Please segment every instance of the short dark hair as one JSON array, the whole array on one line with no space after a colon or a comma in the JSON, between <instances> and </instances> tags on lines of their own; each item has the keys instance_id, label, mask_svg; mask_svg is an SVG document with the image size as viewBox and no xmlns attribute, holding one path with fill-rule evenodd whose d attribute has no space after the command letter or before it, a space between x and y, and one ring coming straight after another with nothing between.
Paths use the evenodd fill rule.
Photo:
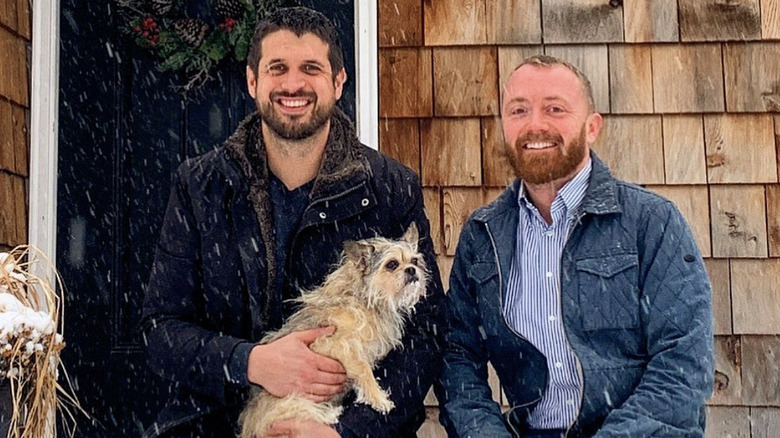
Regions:
<instances>
[{"instance_id":1,"label":"short dark hair","mask_svg":"<svg viewBox=\"0 0 780 438\"><path fill-rule=\"evenodd\" d=\"M528 65L550 67L556 65L561 65L573 72L577 77L581 83L584 96L585 96L588 107L591 112L595 112L595 106L592 88L590 81L582 71L572 64L559 58L547 55L534 55L523 60L515 69L515 71L523 66Z\"/></svg>"},{"instance_id":2,"label":"short dark hair","mask_svg":"<svg viewBox=\"0 0 780 438\"><path fill-rule=\"evenodd\" d=\"M281 30L289 30L299 37L307 33L312 33L328 45L329 50L328 57L334 78L344 68L343 53L336 29L332 22L322 13L303 7L291 7L287 8L280 8L258 22L253 35L246 63L257 77L259 62L262 56L261 45L264 38L274 32Z\"/></svg>"}]
</instances>

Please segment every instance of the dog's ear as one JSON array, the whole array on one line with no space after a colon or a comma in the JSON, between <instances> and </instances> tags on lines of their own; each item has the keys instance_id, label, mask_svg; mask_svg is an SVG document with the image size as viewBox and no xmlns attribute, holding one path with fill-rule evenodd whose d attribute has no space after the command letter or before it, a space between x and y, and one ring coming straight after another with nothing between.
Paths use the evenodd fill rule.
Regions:
<instances>
[{"instance_id":1,"label":"dog's ear","mask_svg":"<svg viewBox=\"0 0 780 438\"><path fill-rule=\"evenodd\" d=\"M353 262L360 269L365 272L369 267L372 254L374 253L375 249L372 245L354 241L344 241L344 251L347 259Z\"/></svg>"},{"instance_id":2,"label":"dog's ear","mask_svg":"<svg viewBox=\"0 0 780 438\"><path fill-rule=\"evenodd\" d=\"M411 223L405 232L403 236L403 240L412 245L414 251L417 251L417 246L419 238L419 233L415 222L411 222Z\"/></svg>"}]
</instances>

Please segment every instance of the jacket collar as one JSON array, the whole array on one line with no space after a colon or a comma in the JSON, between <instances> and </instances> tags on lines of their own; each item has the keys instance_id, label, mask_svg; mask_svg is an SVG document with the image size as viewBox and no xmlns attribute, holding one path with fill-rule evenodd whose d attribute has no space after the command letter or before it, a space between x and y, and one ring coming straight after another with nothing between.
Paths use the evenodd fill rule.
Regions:
<instances>
[{"instance_id":1,"label":"jacket collar","mask_svg":"<svg viewBox=\"0 0 780 438\"><path fill-rule=\"evenodd\" d=\"M339 108L335 108L330 123L329 133L322 163L314 182L310 197L315 199L332 195L334 191L340 191L342 187L334 187L334 183L364 178L368 168L364 158L361 146L352 123ZM249 182L250 186L267 191L268 183L268 167L266 149L262 134L262 118L258 112L252 114L242 121L236 131L224 143L229 156L237 163L242 174Z\"/></svg>"}]
</instances>

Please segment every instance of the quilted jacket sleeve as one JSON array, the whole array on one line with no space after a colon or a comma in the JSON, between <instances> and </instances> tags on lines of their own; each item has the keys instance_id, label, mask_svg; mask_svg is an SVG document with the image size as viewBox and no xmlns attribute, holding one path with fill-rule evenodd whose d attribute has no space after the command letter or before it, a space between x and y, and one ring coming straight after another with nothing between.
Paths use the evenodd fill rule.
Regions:
<instances>
[{"instance_id":1,"label":"quilted jacket sleeve","mask_svg":"<svg viewBox=\"0 0 780 438\"><path fill-rule=\"evenodd\" d=\"M596 436L600 437L655 436L674 436L697 437L703 436L705 402L712 392L714 367L711 289L703 262L692 235L680 213L670 202L666 201L645 214L638 238L640 254L640 284L642 291L642 314L648 352L650 359L643 376L634 393L619 407L609 414Z\"/></svg>"}]
</instances>

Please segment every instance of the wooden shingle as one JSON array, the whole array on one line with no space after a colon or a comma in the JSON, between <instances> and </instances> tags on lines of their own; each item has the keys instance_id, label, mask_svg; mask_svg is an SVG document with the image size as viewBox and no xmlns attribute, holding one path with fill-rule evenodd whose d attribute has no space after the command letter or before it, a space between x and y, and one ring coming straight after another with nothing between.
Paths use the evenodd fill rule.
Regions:
<instances>
[{"instance_id":1,"label":"wooden shingle","mask_svg":"<svg viewBox=\"0 0 780 438\"><path fill-rule=\"evenodd\" d=\"M423 45L422 13L422 3L418 0L378 0L378 42L380 47L393 46L397 47L406 46L419 46Z\"/></svg>"},{"instance_id":2,"label":"wooden shingle","mask_svg":"<svg viewBox=\"0 0 780 438\"><path fill-rule=\"evenodd\" d=\"M605 116L601 132L593 148L604 162L609 166L612 173L617 177L638 184L664 184L664 170L661 119L661 115L631 116L623 116L611 115Z\"/></svg>"},{"instance_id":3,"label":"wooden shingle","mask_svg":"<svg viewBox=\"0 0 780 438\"><path fill-rule=\"evenodd\" d=\"M647 188L672 201L680 211L691 229L693 235L700 251L704 257L710 257L711 253L711 244L709 211L708 192L706 185L696 185L694 186L648 186Z\"/></svg>"},{"instance_id":4,"label":"wooden shingle","mask_svg":"<svg viewBox=\"0 0 780 438\"><path fill-rule=\"evenodd\" d=\"M468 119L427 119L421 121L421 174L423 186L478 186L482 183L481 170L480 122L477 117Z\"/></svg>"},{"instance_id":5,"label":"wooden shingle","mask_svg":"<svg viewBox=\"0 0 780 438\"><path fill-rule=\"evenodd\" d=\"M748 407L718 406L708 406L706 417L707 424L705 438L720 438L724 437L733 438L751 438L750 427L750 410Z\"/></svg>"},{"instance_id":6,"label":"wooden shingle","mask_svg":"<svg viewBox=\"0 0 780 438\"><path fill-rule=\"evenodd\" d=\"M780 259L750 259L738 260L731 260L731 273L733 320L734 334L780 334Z\"/></svg>"},{"instance_id":7,"label":"wooden shingle","mask_svg":"<svg viewBox=\"0 0 780 438\"><path fill-rule=\"evenodd\" d=\"M677 0L635 0L624 2L622 6L625 20L625 41L634 43L641 42L677 42L679 38L677 12Z\"/></svg>"},{"instance_id":8,"label":"wooden shingle","mask_svg":"<svg viewBox=\"0 0 780 438\"><path fill-rule=\"evenodd\" d=\"M730 286L730 271L729 260L725 259L719 259L705 258L704 262L711 282L713 301L714 327L714 333L717 335L729 335L733 333L732 324L731 299Z\"/></svg>"},{"instance_id":9,"label":"wooden shingle","mask_svg":"<svg viewBox=\"0 0 780 438\"><path fill-rule=\"evenodd\" d=\"M477 45L487 43L487 29L485 0L437 0L435 1L424 1L424 40L426 46L453 45Z\"/></svg>"},{"instance_id":10,"label":"wooden shingle","mask_svg":"<svg viewBox=\"0 0 780 438\"><path fill-rule=\"evenodd\" d=\"M462 188L448 187L443 190L443 233L445 254L449 256L454 256L459 238L464 224L473 211L485 204L485 192L480 188Z\"/></svg>"},{"instance_id":11,"label":"wooden shingle","mask_svg":"<svg viewBox=\"0 0 780 438\"><path fill-rule=\"evenodd\" d=\"M704 138L703 120L701 115L664 115L662 120L663 130L663 141L666 184L703 184L707 182L707 177Z\"/></svg>"},{"instance_id":12,"label":"wooden shingle","mask_svg":"<svg viewBox=\"0 0 780 438\"><path fill-rule=\"evenodd\" d=\"M709 401L710 404L721 405L737 405L741 404L742 389L741 380L741 372L742 358L740 337L736 336L716 336L714 343L715 365L714 387L713 394Z\"/></svg>"},{"instance_id":13,"label":"wooden shingle","mask_svg":"<svg viewBox=\"0 0 780 438\"><path fill-rule=\"evenodd\" d=\"M14 175L11 181L12 183L11 188L15 211L14 215L15 221L15 241L11 242L14 246L22 244L28 241L27 230L28 217L27 208L27 202L28 198L27 191L27 182L26 178Z\"/></svg>"},{"instance_id":14,"label":"wooden shingle","mask_svg":"<svg viewBox=\"0 0 780 438\"><path fill-rule=\"evenodd\" d=\"M32 24L31 19L31 4L30 0L16 0L17 22L17 32L21 35L28 41L30 41L32 36L31 31ZM5 3L11 4L14 0L9 0Z\"/></svg>"},{"instance_id":15,"label":"wooden shingle","mask_svg":"<svg viewBox=\"0 0 780 438\"><path fill-rule=\"evenodd\" d=\"M3 27L0 27L0 53L2 53L2 62L0 62L0 96L6 97L12 101L25 107L29 106L28 89L29 91L29 77L26 64L27 54L26 44L24 40L13 34Z\"/></svg>"},{"instance_id":16,"label":"wooden shingle","mask_svg":"<svg viewBox=\"0 0 780 438\"><path fill-rule=\"evenodd\" d=\"M17 4L16 0L5 0L0 2L0 24L4 25L11 29L16 30L17 28Z\"/></svg>"},{"instance_id":17,"label":"wooden shingle","mask_svg":"<svg viewBox=\"0 0 780 438\"><path fill-rule=\"evenodd\" d=\"M716 41L739 40L753 40L761 38L761 20L758 0L679 0L679 16L681 41Z\"/></svg>"},{"instance_id":18,"label":"wooden shingle","mask_svg":"<svg viewBox=\"0 0 780 438\"><path fill-rule=\"evenodd\" d=\"M761 11L762 33L762 38L766 40L773 39L780 39L780 0L761 0Z\"/></svg>"},{"instance_id":19,"label":"wooden shingle","mask_svg":"<svg viewBox=\"0 0 780 438\"><path fill-rule=\"evenodd\" d=\"M569 46L545 46L545 54L565 60L580 69L590 81L592 88L595 107L597 112L606 113L610 112L609 102L610 104L608 47L605 45L573 45Z\"/></svg>"},{"instance_id":20,"label":"wooden shingle","mask_svg":"<svg viewBox=\"0 0 780 438\"><path fill-rule=\"evenodd\" d=\"M765 186L766 192L767 216L769 255L771 257L780 257L780 185L776 184L769 184Z\"/></svg>"},{"instance_id":21,"label":"wooden shingle","mask_svg":"<svg viewBox=\"0 0 780 438\"><path fill-rule=\"evenodd\" d=\"M543 39L546 44L575 43L592 43L623 42L623 16L622 9L611 7L608 2L601 0L579 0L575 2L568 0L542 0L542 17Z\"/></svg>"},{"instance_id":22,"label":"wooden shingle","mask_svg":"<svg viewBox=\"0 0 780 438\"><path fill-rule=\"evenodd\" d=\"M14 153L14 171L17 175L28 176L28 172L29 138L29 132L27 118L27 110L19 105L11 104L12 114L12 120L15 152Z\"/></svg>"},{"instance_id":23,"label":"wooden shingle","mask_svg":"<svg viewBox=\"0 0 780 438\"><path fill-rule=\"evenodd\" d=\"M5 207L0 209L0 245L13 247L16 240L16 225L15 212L12 185L12 179L18 177L4 172L0 172L0 205Z\"/></svg>"},{"instance_id":24,"label":"wooden shingle","mask_svg":"<svg viewBox=\"0 0 780 438\"><path fill-rule=\"evenodd\" d=\"M750 183L777 182L777 165L773 131L773 117L768 114L721 114L719 115L704 115L704 125L705 145L707 157L708 179L709 183Z\"/></svg>"},{"instance_id":25,"label":"wooden shingle","mask_svg":"<svg viewBox=\"0 0 780 438\"><path fill-rule=\"evenodd\" d=\"M542 46L503 46L498 48L498 71L499 79L498 83L499 99L510 76L521 62L527 58L532 56L544 53ZM499 105L501 104L499 100Z\"/></svg>"},{"instance_id":26,"label":"wooden shingle","mask_svg":"<svg viewBox=\"0 0 780 438\"><path fill-rule=\"evenodd\" d=\"M379 148L381 152L395 159L414 170L419 175L420 173L420 140L419 119L399 119L381 118L379 125Z\"/></svg>"},{"instance_id":27,"label":"wooden shingle","mask_svg":"<svg viewBox=\"0 0 780 438\"><path fill-rule=\"evenodd\" d=\"M494 115L499 113L498 96L497 50L493 47L461 48L433 48L434 112L438 116L477 116Z\"/></svg>"},{"instance_id":28,"label":"wooden shingle","mask_svg":"<svg viewBox=\"0 0 780 438\"><path fill-rule=\"evenodd\" d=\"M774 407L752 407L750 415L751 428L754 432L752 438L772 438L780 429L780 408Z\"/></svg>"},{"instance_id":29,"label":"wooden shingle","mask_svg":"<svg viewBox=\"0 0 780 438\"><path fill-rule=\"evenodd\" d=\"M438 187L423 187L422 191L425 209L431 228L431 236L435 253L439 255L443 254L442 224L441 211L441 189Z\"/></svg>"},{"instance_id":30,"label":"wooden shingle","mask_svg":"<svg viewBox=\"0 0 780 438\"><path fill-rule=\"evenodd\" d=\"M609 45L609 86L611 101L610 109L613 114L653 113L652 56L650 46L644 45Z\"/></svg>"},{"instance_id":31,"label":"wooden shingle","mask_svg":"<svg viewBox=\"0 0 780 438\"><path fill-rule=\"evenodd\" d=\"M541 43L541 14L539 0L487 0L486 4L487 18L487 42L491 44L536 44Z\"/></svg>"},{"instance_id":32,"label":"wooden shingle","mask_svg":"<svg viewBox=\"0 0 780 438\"><path fill-rule=\"evenodd\" d=\"M777 365L777 359L780 355L780 336L745 336L742 340L743 364L743 399L745 404L752 406L780 406L780 369Z\"/></svg>"},{"instance_id":33,"label":"wooden shingle","mask_svg":"<svg viewBox=\"0 0 780 438\"><path fill-rule=\"evenodd\" d=\"M712 251L713 257L741 257L764 258L768 256L767 245L765 203L764 187L760 185L710 185L710 209L712 232ZM732 279L732 297L734 292Z\"/></svg>"},{"instance_id":34,"label":"wooden shingle","mask_svg":"<svg viewBox=\"0 0 780 438\"><path fill-rule=\"evenodd\" d=\"M699 44L697 45L654 45L652 49L653 81L654 107L656 113L720 112L724 110L724 103L721 49L719 44Z\"/></svg>"},{"instance_id":35,"label":"wooden shingle","mask_svg":"<svg viewBox=\"0 0 780 438\"><path fill-rule=\"evenodd\" d=\"M10 102L0 98L0 170L4 170L10 172L15 172L16 168L15 159L15 154L16 146L14 143L14 130L12 114L12 107Z\"/></svg>"},{"instance_id":36,"label":"wooden shingle","mask_svg":"<svg viewBox=\"0 0 780 438\"><path fill-rule=\"evenodd\" d=\"M380 117L429 117L433 115L432 77L432 57L430 49L421 48L411 49L405 48L401 49L379 49Z\"/></svg>"},{"instance_id":37,"label":"wooden shingle","mask_svg":"<svg viewBox=\"0 0 780 438\"><path fill-rule=\"evenodd\" d=\"M481 119L482 147L483 185L491 187L504 187L510 183L514 178L514 173L510 165L503 152L505 147L500 117L486 117Z\"/></svg>"},{"instance_id":38,"label":"wooden shingle","mask_svg":"<svg viewBox=\"0 0 780 438\"><path fill-rule=\"evenodd\" d=\"M780 112L780 56L780 43L758 42L745 44L725 44L723 54L727 110L731 112Z\"/></svg>"},{"instance_id":39,"label":"wooden shingle","mask_svg":"<svg viewBox=\"0 0 780 438\"><path fill-rule=\"evenodd\" d=\"M454 262L454 257L450 256L443 255L439 255L437 258L437 262L445 293L449 290L449 283L452 266Z\"/></svg>"},{"instance_id":40,"label":"wooden shingle","mask_svg":"<svg viewBox=\"0 0 780 438\"><path fill-rule=\"evenodd\" d=\"M420 438L447 438L447 434L446 431L439 421L439 409L435 407L426 408L426 416L425 420L417 433Z\"/></svg>"}]
</instances>

